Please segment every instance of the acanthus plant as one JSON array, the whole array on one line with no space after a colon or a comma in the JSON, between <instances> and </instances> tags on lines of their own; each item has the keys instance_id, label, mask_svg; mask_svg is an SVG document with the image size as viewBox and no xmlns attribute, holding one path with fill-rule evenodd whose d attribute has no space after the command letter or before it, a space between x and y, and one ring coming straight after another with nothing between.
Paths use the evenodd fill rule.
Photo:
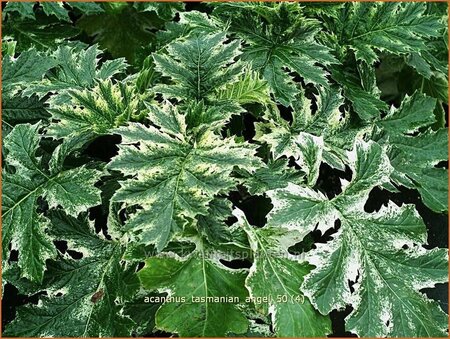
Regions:
<instances>
[{"instance_id":1,"label":"acanthus plant","mask_svg":"<svg viewBox=\"0 0 450 339\"><path fill-rule=\"evenodd\" d=\"M26 302L4 316L4 336L33 337L115 337L177 335L183 337L321 337L353 333L363 337L445 337L448 325L444 296L432 299L435 285L448 282L447 248L430 240L427 232L445 232L448 207L446 110L447 102L447 3L394 2L378 3L148 3L8 2L3 10L2 111L3 156L2 199L2 266L4 307L11 307L11 297L23 294ZM337 332L331 321L336 309L345 319L345 333Z\"/></svg>"}]
</instances>

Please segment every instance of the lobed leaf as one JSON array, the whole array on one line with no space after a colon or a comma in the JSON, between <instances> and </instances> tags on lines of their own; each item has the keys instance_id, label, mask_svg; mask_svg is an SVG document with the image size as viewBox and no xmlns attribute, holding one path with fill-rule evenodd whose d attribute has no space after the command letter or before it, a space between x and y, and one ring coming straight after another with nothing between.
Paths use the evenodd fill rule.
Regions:
<instances>
[{"instance_id":1,"label":"lobed leaf","mask_svg":"<svg viewBox=\"0 0 450 339\"><path fill-rule=\"evenodd\" d=\"M43 283L44 288L38 289L34 292L42 291L46 292L46 296L40 296L39 305L24 306L19 309L17 317L10 325L5 333L21 336L74 336L78 337L101 336L129 336L134 325L133 321L128 317L121 314L122 304L132 299L139 287L139 282L134 274L134 268L125 266L120 260L124 250L120 244L100 238L95 232L86 217L74 218L58 211L51 214L51 234L57 239L67 241L74 248L83 251L83 258L75 261L67 254L59 254L57 259L49 262L48 269L45 273Z\"/></svg>"},{"instance_id":2,"label":"lobed leaf","mask_svg":"<svg viewBox=\"0 0 450 339\"><path fill-rule=\"evenodd\" d=\"M361 336L412 336L416 333L437 336L444 335L447 317L435 302L428 300L420 293L419 289L432 286L436 283L446 281L447 263L447 251L443 249L425 250L422 246L426 241L426 227L410 204L399 207L392 203L378 212L370 214L362 211L370 189L387 181L392 171L387 156L379 145L372 142L356 144L352 164L353 178L341 194L330 200L314 191L292 185L269 193L275 205L269 220L270 225L283 225L301 229L304 234L318 227L322 232L334 226L335 221L339 220L341 226L330 242L318 245L316 250L307 255L307 260L316 267L306 276L301 289L322 314L327 314L334 309L341 309L348 305L352 305L354 309L346 319L346 327ZM354 292L350 289L348 281L354 282ZM414 268L414 274L405 274ZM401 249L405 244L409 249ZM417 319L427 319L424 323ZM372 299L375 294L378 300ZM299 210L303 213L294 213Z\"/></svg>"},{"instance_id":3,"label":"lobed leaf","mask_svg":"<svg viewBox=\"0 0 450 339\"><path fill-rule=\"evenodd\" d=\"M13 249L20 249L19 264L22 276L34 281L42 281L45 268L46 260L55 257L56 251L50 238L45 231L48 227L48 220L39 211L39 199L44 198L52 210L60 206L69 214L75 216L100 203L100 192L94 185L100 178L100 173L96 170L83 167L50 173L44 168L41 159L35 155L40 139L38 133L39 125L22 124L15 127L5 139L5 149L8 155L6 162L9 168L3 169L2 208L3 231L2 235L3 249L3 255L8 258L8 246L10 243ZM10 171L10 167L15 169L14 173Z\"/></svg>"},{"instance_id":4,"label":"lobed leaf","mask_svg":"<svg viewBox=\"0 0 450 339\"><path fill-rule=\"evenodd\" d=\"M156 314L156 327L165 331L177 333L181 336L190 337L201 337L224 336L230 333L244 333L248 326L248 321L239 308L239 304L243 303L247 295L244 285L244 280L247 273L243 270L232 270L224 266L216 260L213 253L207 253L208 249L201 240L197 240L195 251L188 256L182 258L175 256L164 255L147 259L144 267L139 273L139 278L145 289L152 290L167 291L174 302L165 302L158 310ZM224 302L219 301L223 298Z\"/></svg>"},{"instance_id":5,"label":"lobed leaf","mask_svg":"<svg viewBox=\"0 0 450 339\"><path fill-rule=\"evenodd\" d=\"M123 138L118 155L109 163L108 168L133 177L123 182L112 200L143 207L127 222L127 229L138 236L138 241L143 244L154 243L159 251L163 249L174 233L179 232L185 225L199 215L207 215L207 205L218 193L226 193L236 185L237 181L230 176L235 166L252 171L260 166L260 161L254 157L254 147L246 143L238 144L231 138L221 139L211 133L206 133L195 139L189 136L186 126L185 116L181 115L176 108L168 105L161 109L154 107L150 109L150 116L159 129L152 126L147 127L137 124L132 124L117 131Z\"/></svg>"}]
</instances>

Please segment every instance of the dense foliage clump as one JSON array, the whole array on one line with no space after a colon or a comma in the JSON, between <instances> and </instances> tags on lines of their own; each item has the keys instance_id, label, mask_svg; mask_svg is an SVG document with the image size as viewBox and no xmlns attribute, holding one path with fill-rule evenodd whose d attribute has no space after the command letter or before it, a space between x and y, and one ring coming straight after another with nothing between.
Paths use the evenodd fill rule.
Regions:
<instances>
[{"instance_id":1,"label":"dense foliage clump","mask_svg":"<svg viewBox=\"0 0 450 339\"><path fill-rule=\"evenodd\" d=\"M2 244L4 299L4 335L24 337L211 336L324 337L331 334L370 337L447 337L448 317L441 305L446 298L429 299L436 284L448 282L447 249L430 242L426 225L432 233L445 232L448 207L446 114L448 86L447 3L355 3L182 3L8 2L3 8L2 111ZM345 317L345 332L336 328L336 310ZM21 305L12 305L10 295L21 296Z\"/></svg>"}]
</instances>

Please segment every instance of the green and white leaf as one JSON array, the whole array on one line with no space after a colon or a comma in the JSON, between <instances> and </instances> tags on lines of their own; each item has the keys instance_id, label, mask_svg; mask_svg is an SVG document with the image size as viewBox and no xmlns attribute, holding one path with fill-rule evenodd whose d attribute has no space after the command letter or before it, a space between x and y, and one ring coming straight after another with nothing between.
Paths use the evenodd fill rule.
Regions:
<instances>
[{"instance_id":1,"label":"green and white leaf","mask_svg":"<svg viewBox=\"0 0 450 339\"><path fill-rule=\"evenodd\" d=\"M308 253L307 260L315 266L302 285L302 290L316 308L323 314L327 314L334 309L341 309L350 304L354 309L346 320L346 329L364 337L401 336L443 336L447 325L447 317L436 302L430 301L418 290L447 280L447 251L443 249L426 250L420 246L426 242L426 231L425 226L411 205L399 207L391 203L376 213L369 214L362 211L371 189L388 181L392 170L384 150L377 143L356 143L352 158L353 179L344 189L342 194L330 200L311 190L293 185L285 189L276 190L269 193L275 206L268 219L271 225L286 225L305 233L318 227L322 232L333 227L336 220L340 220L341 226L330 242L317 245L317 249ZM349 281L354 282L354 293L349 286ZM409 246L407 250L401 249L405 245Z\"/></svg>"},{"instance_id":2,"label":"green and white leaf","mask_svg":"<svg viewBox=\"0 0 450 339\"><path fill-rule=\"evenodd\" d=\"M242 65L238 63L233 63L236 57L240 54L239 49L240 45L239 41L235 40L231 43L225 44L226 36L223 32L204 36L200 35L193 36L189 39L173 42L167 46L167 53L156 53L153 56L157 70L164 76L170 79L170 84L158 84L153 90L159 93L162 93L165 98L176 98L182 100L200 100L205 99L219 88L235 80L236 76L241 72Z\"/></svg>"},{"instance_id":3,"label":"green and white leaf","mask_svg":"<svg viewBox=\"0 0 450 339\"><path fill-rule=\"evenodd\" d=\"M100 171L83 167L50 173L46 170L42 161L36 154L40 139L38 133L39 125L20 124L16 126L5 139L4 147L7 155L6 160L7 167L3 169L2 204L2 214L3 230L2 234L3 252L4 258L9 256L8 244L11 244L12 248L20 250L19 260L18 264L21 270L22 276L34 281L42 281L46 260L54 257L57 254L53 244L46 232L49 220L40 213L39 200L43 197L51 210L60 207L69 214L75 216L100 203L100 191L93 185L100 179ZM15 171L11 172L12 167Z\"/></svg>"},{"instance_id":4,"label":"green and white leaf","mask_svg":"<svg viewBox=\"0 0 450 339\"><path fill-rule=\"evenodd\" d=\"M435 122L434 110L437 100L415 92L413 96L405 98L398 109L392 108L388 114L376 124L386 132L382 140L389 148L388 154L395 171L391 174L391 179L395 184L417 189L421 195L424 202L429 208L437 212L443 212L448 211L448 188L446 184L449 170L436 167L439 163L448 159L448 134L446 129L440 129L434 132L430 129L422 130ZM418 134L411 137L411 133Z\"/></svg>"},{"instance_id":5,"label":"green and white leaf","mask_svg":"<svg viewBox=\"0 0 450 339\"><path fill-rule=\"evenodd\" d=\"M17 42L16 51L19 52L23 52L32 48L39 51L46 52L56 49L68 40L77 36L80 32L80 30L69 23L64 21L62 22L57 18L53 16L41 16L38 20L31 18L25 18L21 19L14 17L8 17L8 21L3 21L2 30L2 37L11 37ZM15 1L8 4L15 4L26 3L21 1Z\"/></svg>"},{"instance_id":6,"label":"green and white leaf","mask_svg":"<svg viewBox=\"0 0 450 339\"><path fill-rule=\"evenodd\" d=\"M375 71L372 67L362 62L357 65L356 71L353 65L346 68L340 65L333 67L331 73L334 80L342 86L344 95L352 104L354 110L362 120L369 120L369 121L380 116L380 112L386 110L388 107L386 103L380 98L381 93L377 86Z\"/></svg>"},{"instance_id":7,"label":"green and white leaf","mask_svg":"<svg viewBox=\"0 0 450 339\"><path fill-rule=\"evenodd\" d=\"M21 17L26 18L35 19L34 11L33 8L35 3L33 2L29 2L16 1L12 2L8 2L4 9L3 10L4 13L17 12Z\"/></svg>"},{"instance_id":8,"label":"green and white leaf","mask_svg":"<svg viewBox=\"0 0 450 339\"><path fill-rule=\"evenodd\" d=\"M30 50L20 53L18 57L14 57L14 53L4 55L2 62L2 131L5 137L17 123L36 123L49 117L45 101L40 99L35 95L24 96L24 91L30 83L42 80L46 73L57 65L56 59L31 49Z\"/></svg>"},{"instance_id":9,"label":"green and white leaf","mask_svg":"<svg viewBox=\"0 0 450 339\"><path fill-rule=\"evenodd\" d=\"M448 96L447 3L369 3L228 2L186 6L182 3L92 2L8 2L3 6L2 27L2 160L2 281L5 305L10 305L10 285L27 298L24 306L13 305L14 317L5 316L3 337L122 337L166 335L184 337L323 337L334 334L329 315L349 308L344 329L361 337L447 337L448 319L443 296L431 298L430 289L448 281L448 250L427 245L427 227L433 244L438 233L435 222L425 225L420 216L448 212L448 132L445 127ZM179 298L146 303L145 296ZM396 203L408 199L404 194L412 194L416 206ZM380 208L375 202L381 193L385 202ZM219 297L238 297L226 302Z\"/></svg>"},{"instance_id":10,"label":"green and white leaf","mask_svg":"<svg viewBox=\"0 0 450 339\"><path fill-rule=\"evenodd\" d=\"M330 201L325 195L308 187L290 184L285 188L273 190L267 193L271 199L274 207L268 216L268 222L273 227L282 227L300 232L302 237L317 228L323 233L334 225L334 220L338 218L339 214L335 206L335 201L341 203L346 209L358 211L358 208L362 209L371 189L388 181L391 169L387 156L381 147L373 142L366 143L361 141L355 143L354 149L348 154L353 172L352 181L345 186L342 193Z\"/></svg>"},{"instance_id":11,"label":"green and white leaf","mask_svg":"<svg viewBox=\"0 0 450 339\"><path fill-rule=\"evenodd\" d=\"M173 41L179 38L191 35L205 35L223 32L223 28L221 23L217 19L210 17L205 13L193 10L195 11L181 12L179 14L179 22L167 22L165 26L165 30L157 32L158 43L162 46L164 46Z\"/></svg>"},{"instance_id":12,"label":"green and white leaf","mask_svg":"<svg viewBox=\"0 0 450 339\"><path fill-rule=\"evenodd\" d=\"M82 13L86 15L90 15L94 14L103 13L104 9L102 8L101 4L93 2L80 2L76 1L78 2L70 2L65 4L69 5L69 6L78 10Z\"/></svg>"},{"instance_id":13,"label":"green and white leaf","mask_svg":"<svg viewBox=\"0 0 450 339\"><path fill-rule=\"evenodd\" d=\"M232 4L224 3L216 6L214 13L224 24L229 22L229 31L235 34L248 44L243 50L242 59L251 63L253 69L258 71L267 81L276 99L284 106L289 106L297 90L290 75L286 73L285 68L300 75L306 83L327 86L326 71L318 71L316 64L327 65L337 62L328 48L316 42L315 37L319 27L314 19L305 18L301 13L299 5L294 3L264 4L255 3L241 4Z\"/></svg>"},{"instance_id":14,"label":"green and white leaf","mask_svg":"<svg viewBox=\"0 0 450 339\"><path fill-rule=\"evenodd\" d=\"M63 2L43 2L39 4L42 8L44 13L49 16L53 15L60 20L70 22L70 18L69 17L68 12L64 7L64 6Z\"/></svg>"},{"instance_id":15,"label":"green and white leaf","mask_svg":"<svg viewBox=\"0 0 450 339\"><path fill-rule=\"evenodd\" d=\"M31 82L42 80L46 72L57 65L57 61L53 58L48 56L33 49L21 53L17 58L6 55L2 60L2 87L3 91L9 91L16 92L23 88Z\"/></svg>"},{"instance_id":16,"label":"green and white leaf","mask_svg":"<svg viewBox=\"0 0 450 339\"><path fill-rule=\"evenodd\" d=\"M47 135L56 139L67 138L72 138L78 134L82 134L88 131L98 135L111 133L113 129L131 120L137 109L138 103L138 99L134 94L132 88L120 82L114 84L109 80L99 81L92 89L78 90L70 90L67 94L70 99L67 103L59 103L58 97L55 98L56 103L52 103L50 111L52 115L52 119L58 122L50 124L47 130Z\"/></svg>"},{"instance_id":17,"label":"green and white leaf","mask_svg":"<svg viewBox=\"0 0 450 339\"><path fill-rule=\"evenodd\" d=\"M135 268L126 266L121 260L124 248L118 243L108 241L95 234L94 229L85 216L76 219L58 211L51 214L51 233L55 240L63 240L68 242L70 248L83 252L83 259L75 260L66 254L58 254L58 261L49 261L48 269L45 273L42 287L35 292L44 291L47 295L40 295L38 305L23 306L19 308L17 318L9 325L6 333L24 337L54 337L61 336L84 337L107 337L130 336L135 324L130 318L122 314L122 308L125 302L130 301L139 288L139 282L134 272Z\"/></svg>"},{"instance_id":18,"label":"green and white leaf","mask_svg":"<svg viewBox=\"0 0 450 339\"><path fill-rule=\"evenodd\" d=\"M256 72L247 69L243 74L238 77L236 82L231 83L219 90L214 95L217 99L222 100L234 101L240 104L249 104L253 103L268 104L270 100L267 83L266 81L262 80Z\"/></svg>"},{"instance_id":19,"label":"green and white leaf","mask_svg":"<svg viewBox=\"0 0 450 339\"><path fill-rule=\"evenodd\" d=\"M184 9L184 4L181 2L171 2L173 3L168 2L164 3L164 2L137 2L133 4L136 9L143 12L148 11L153 11L157 13L159 17L167 21L171 20L176 14Z\"/></svg>"},{"instance_id":20,"label":"green and white leaf","mask_svg":"<svg viewBox=\"0 0 450 339\"><path fill-rule=\"evenodd\" d=\"M248 189L250 194L255 195L261 195L265 193L269 190L286 187L290 183L300 184L304 182L304 173L298 171L294 168L288 166L289 161L285 158L281 158L276 160L268 162L265 167L258 168L254 173L250 173L244 170L238 172L244 179L244 184Z\"/></svg>"},{"instance_id":21,"label":"green and white leaf","mask_svg":"<svg viewBox=\"0 0 450 339\"><path fill-rule=\"evenodd\" d=\"M444 28L439 18L434 16L425 14L426 8L426 3L347 3L348 12L344 14L338 20L338 26L345 27L343 34L338 38L342 44L345 44L354 51L357 60L362 60L368 64L372 64L379 59L376 51L385 51L395 54L405 54L427 50L426 38L439 36Z\"/></svg>"},{"instance_id":22,"label":"green and white leaf","mask_svg":"<svg viewBox=\"0 0 450 339\"><path fill-rule=\"evenodd\" d=\"M224 198L217 197L211 201L208 207L208 211L206 215L199 215L197 218L197 228L201 234L205 236L209 243L216 245L232 242L233 238L232 231L225 223L228 218L232 216L232 206L231 202Z\"/></svg>"},{"instance_id":23,"label":"green and white leaf","mask_svg":"<svg viewBox=\"0 0 450 339\"><path fill-rule=\"evenodd\" d=\"M166 106L161 109L155 107L150 110L149 117L159 129L152 126L146 127L140 124L131 124L116 131L122 136L119 154L108 164L108 168L133 177L121 183L121 187L113 197L113 201L124 202L128 205L138 205L142 207L127 223L127 229L136 235L139 242L144 244L153 243L160 252L175 233L183 229L185 225L199 215L207 215L208 205L218 193L226 193L237 185L237 180L230 176L235 166L253 171L260 166L260 160L254 157L255 147L246 143L237 143L231 138L221 139L209 131L198 137L190 136L186 125L185 116L179 113L175 107Z\"/></svg>"},{"instance_id":24,"label":"green and white leaf","mask_svg":"<svg viewBox=\"0 0 450 339\"><path fill-rule=\"evenodd\" d=\"M329 318L316 311L300 290L300 286L305 276L310 271L311 267L308 263L289 253L287 249L302 240L300 233L295 231L279 227L273 227L269 224L260 229L255 228L248 224L242 211L236 209L233 214L239 218L238 222L246 231L253 251L254 261L246 280L246 286L249 291L250 297L257 298L268 298L268 301L255 305L265 315L271 314L272 322L276 336L281 337L323 337L331 332L331 322Z\"/></svg>"},{"instance_id":25,"label":"green and white leaf","mask_svg":"<svg viewBox=\"0 0 450 339\"><path fill-rule=\"evenodd\" d=\"M280 113L276 107L269 107L265 117L270 123L256 123L256 140L267 143L274 157L279 158L283 156L293 157L307 175L307 180L310 185L314 185L317 177L320 164L323 160L333 167L343 170L347 161L345 150L351 149L354 138L365 130L349 128L344 115L340 111L343 101L342 96L329 89L319 87L319 93L316 97L316 111L312 112L312 102L299 92L293 102L292 124L282 118Z\"/></svg>"},{"instance_id":26,"label":"green and white leaf","mask_svg":"<svg viewBox=\"0 0 450 339\"><path fill-rule=\"evenodd\" d=\"M76 90L81 90L94 87L97 81L106 80L110 79L114 76L124 72L127 66L123 58L106 61L100 65L99 61L102 51L99 50L97 44L86 48L81 44L77 44L73 46L61 46L51 54L51 58L55 60L57 66L42 79L33 82L25 89L24 94L29 95L35 93L41 97L45 96L49 93L57 94L53 101L59 103L69 103L71 99L68 94L69 91Z\"/></svg>"},{"instance_id":27,"label":"green and white leaf","mask_svg":"<svg viewBox=\"0 0 450 339\"><path fill-rule=\"evenodd\" d=\"M186 120L187 128L191 130L195 134L201 134L207 131L211 131L220 133L233 116L243 113L244 109L235 101L223 100L217 101L210 105L206 104L203 100L199 102L193 101L188 103L186 107Z\"/></svg>"}]
</instances>

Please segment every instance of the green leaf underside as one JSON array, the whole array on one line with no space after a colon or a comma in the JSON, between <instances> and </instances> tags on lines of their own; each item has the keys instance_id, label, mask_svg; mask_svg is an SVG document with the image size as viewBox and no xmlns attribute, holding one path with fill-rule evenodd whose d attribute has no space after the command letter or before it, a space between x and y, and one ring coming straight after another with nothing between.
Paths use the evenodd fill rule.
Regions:
<instances>
[{"instance_id":1,"label":"green leaf underside","mask_svg":"<svg viewBox=\"0 0 450 339\"><path fill-rule=\"evenodd\" d=\"M196 250L187 257L181 258L174 256L163 256L146 259L146 265L138 274L143 287L149 290L155 290L168 291L168 295L173 298L173 302L165 302L156 313L156 327L165 331L177 333L181 336L208 337L224 336L230 333L242 333L246 331L248 326L248 321L238 307L239 303L244 303L247 293L243 283L247 273L243 270L232 270L222 265L214 255L214 253L208 253L203 244L199 243ZM219 298L224 298L221 303Z\"/></svg>"},{"instance_id":2,"label":"green leaf underside","mask_svg":"<svg viewBox=\"0 0 450 339\"><path fill-rule=\"evenodd\" d=\"M94 42L99 44L102 49L106 49L114 58L125 57L129 63L138 63L142 53L148 53L155 42L155 37L152 31L156 28L160 28L166 19L159 17L148 11L142 11L134 7L132 3L127 3L113 4L109 3L104 5L105 12L82 16L75 25L81 30L94 39Z\"/></svg>"}]
</instances>

